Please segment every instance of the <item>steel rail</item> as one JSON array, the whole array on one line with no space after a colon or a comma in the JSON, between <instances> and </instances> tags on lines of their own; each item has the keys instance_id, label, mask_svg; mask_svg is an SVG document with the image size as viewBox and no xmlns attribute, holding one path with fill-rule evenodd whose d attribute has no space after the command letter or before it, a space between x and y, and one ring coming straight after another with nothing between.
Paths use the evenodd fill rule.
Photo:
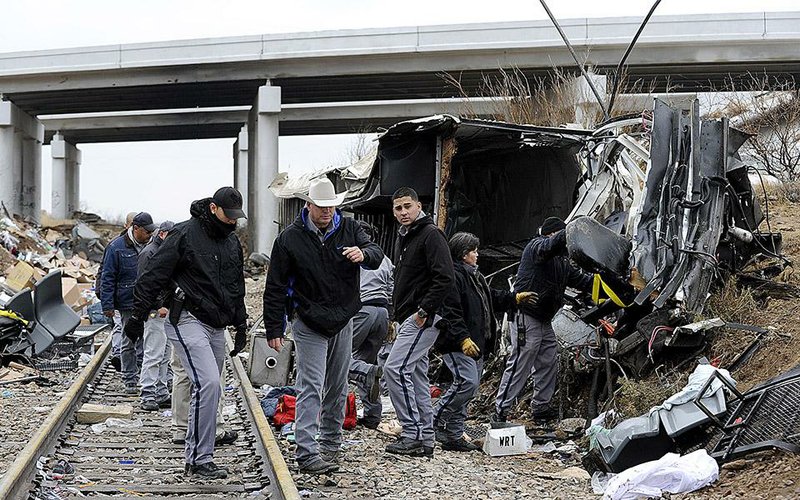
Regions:
<instances>
[{"instance_id":1,"label":"steel rail","mask_svg":"<svg viewBox=\"0 0 800 500\"><path fill-rule=\"evenodd\" d=\"M111 335L109 335L91 361L87 364L59 402L10 466L0 482L0 499L14 500L27 498L36 469L36 465L40 456L45 455L51 452L86 391L89 383L94 379L106 358L111 346Z\"/></svg>"}]
</instances>

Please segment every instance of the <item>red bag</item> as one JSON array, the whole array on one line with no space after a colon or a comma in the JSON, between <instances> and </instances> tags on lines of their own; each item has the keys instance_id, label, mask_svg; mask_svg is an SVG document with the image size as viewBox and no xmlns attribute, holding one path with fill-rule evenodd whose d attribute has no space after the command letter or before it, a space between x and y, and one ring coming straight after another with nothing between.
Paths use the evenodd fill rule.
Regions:
<instances>
[{"instance_id":1,"label":"red bag","mask_svg":"<svg viewBox=\"0 0 800 500\"><path fill-rule=\"evenodd\" d=\"M273 423L277 426L281 426L293 422L295 418L296 397L289 395L281 395L278 400L278 402L275 415L273 417Z\"/></svg>"},{"instance_id":2,"label":"red bag","mask_svg":"<svg viewBox=\"0 0 800 500\"><path fill-rule=\"evenodd\" d=\"M273 417L273 425L280 426L293 422L295 419L296 397L289 395L280 395L275 414ZM347 430L351 430L356 427L357 418L355 394L351 392L347 394L346 405L346 410L345 419L343 425L343 429Z\"/></svg>"},{"instance_id":3,"label":"red bag","mask_svg":"<svg viewBox=\"0 0 800 500\"><path fill-rule=\"evenodd\" d=\"M343 424L343 429L347 430L351 430L356 427L357 419L357 415L355 394L353 392L349 392L347 396L346 403L346 409L345 418Z\"/></svg>"}]
</instances>

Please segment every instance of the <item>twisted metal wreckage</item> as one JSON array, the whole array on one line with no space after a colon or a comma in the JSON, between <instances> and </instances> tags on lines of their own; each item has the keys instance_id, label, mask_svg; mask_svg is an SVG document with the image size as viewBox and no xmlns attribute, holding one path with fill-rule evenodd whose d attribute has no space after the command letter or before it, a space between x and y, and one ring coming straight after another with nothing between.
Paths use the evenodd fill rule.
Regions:
<instances>
[{"instance_id":1,"label":"twisted metal wreckage","mask_svg":"<svg viewBox=\"0 0 800 500\"><path fill-rule=\"evenodd\" d=\"M597 274L591 299L573 291L553 322L562 351L568 352L572 371L593 376L589 414L596 415L598 394L613 395L613 377L641 378L669 359L674 370L694 361L705 347L707 331L724 326L755 331L758 336L727 368L733 371L757 351L765 330L752 326L729 323L717 318L697 322L713 285L733 274L749 285L767 286L790 262L781 255L781 234L771 231L748 175L758 171L744 163L737 152L749 135L730 127L727 119L701 120L697 101L677 109L656 98L652 113L610 120L593 130L539 127L440 115L397 123L381 135L376 150L353 165L316 172L294 180L282 173L269 187L282 200L279 223L286 227L301 207L293 194L305 190L312 178L326 174L346 196L344 209L380 228L379 244L391 255L396 235L389 197L400 186L410 186L419 192L424 208L447 235L469 230L481 239L481 267L494 287L510 284L524 247L546 217L557 216L566 219L568 257L585 271ZM636 438L629 433L624 444L615 443L604 461L608 470L620 469L619 451ZM694 418L692 427L724 418L725 402L708 417ZM503 352L503 335L493 340L496 352ZM665 435L656 417L654 436ZM674 450L674 441L661 446ZM759 228L766 219L767 231Z\"/></svg>"},{"instance_id":2,"label":"twisted metal wreckage","mask_svg":"<svg viewBox=\"0 0 800 500\"><path fill-rule=\"evenodd\" d=\"M306 188L310 179L325 174L347 194L344 208L380 228L380 245L391 253L396 235L390 209L390 195L400 186L412 186L446 235L468 230L481 238L481 268L495 286L504 286L505 279L511 278L525 246L546 216L559 216L568 221L567 237L569 257L585 271L598 274L591 302L574 294L553 322L563 347L575 350L573 368L584 373L604 364L606 353L630 376L643 376L660 356L676 351L685 357L701 348L706 330L723 325L722 321L693 322L702 311L711 286L724 273L735 273L752 283L762 284L781 272L788 262L781 254L781 234L758 230L765 219L748 176L749 168L736 153L749 135L730 127L727 120L700 120L697 101L686 109L674 109L656 98L653 113L614 119L593 130L538 127L441 115L398 123L379 136L377 150L352 166L329 169L292 180L282 173L270 187L282 200L280 225L290 224L300 205L291 197Z\"/></svg>"}]
</instances>

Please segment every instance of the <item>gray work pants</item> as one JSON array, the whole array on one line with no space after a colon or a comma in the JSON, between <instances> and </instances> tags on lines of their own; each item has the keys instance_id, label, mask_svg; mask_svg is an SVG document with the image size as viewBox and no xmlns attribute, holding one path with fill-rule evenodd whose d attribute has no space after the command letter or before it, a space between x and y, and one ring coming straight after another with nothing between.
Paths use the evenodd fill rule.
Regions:
<instances>
[{"instance_id":1,"label":"gray work pants","mask_svg":"<svg viewBox=\"0 0 800 500\"><path fill-rule=\"evenodd\" d=\"M139 338L135 343L129 339L126 335L122 334L120 342L120 351L121 371L122 379L126 386L137 386L139 381L139 377L143 355L143 338ZM121 323L123 330L132 313L131 311L120 311Z\"/></svg>"},{"instance_id":2,"label":"gray work pants","mask_svg":"<svg viewBox=\"0 0 800 500\"><path fill-rule=\"evenodd\" d=\"M169 399L168 378L169 356L171 352L171 347L167 342L165 330L166 318L160 318L156 311L155 316L151 314L145 324L143 340L143 356L141 366L141 372L139 380L141 387L141 402L150 401L160 402Z\"/></svg>"},{"instance_id":3,"label":"gray work pants","mask_svg":"<svg viewBox=\"0 0 800 500\"><path fill-rule=\"evenodd\" d=\"M342 426L344 421L348 379L348 372L351 358L353 325L351 321L335 335L329 338L315 332L298 318L293 322L292 329L295 345L297 377L296 386L298 393L296 404L295 437L297 446L296 459L299 465L308 464L318 459L320 449L327 451L338 451L342 441ZM319 438L314 437L319 431Z\"/></svg>"},{"instance_id":4,"label":"gray work pants","mask_svg":"<svg viewBox=\"0 0 800 500\"><path fill-rule=\"evenodd\" d=\"M120 353L120 349L121 341L123 334L122 329L123 329L121 316L119 311L114 310L111 349L111 355L115 357L119 357Z\"/></svg>"},{"instance_id":5,"label":"gray work pants","mask_svg":"<svg viewBox=\"0 0 800 500\"><path fill-rule=\"evenodd\" d=\"M558 376L558 362L556 337L550 322L542 322L526 314L517 313L517 319L511 324L511 353L507 360L505 370L500 383L495 404L496 413L505 413L521 393L529 377L534 376L534 393L531 403L532 410L536 413L547 409L557 386ZM521 328L525 330L525 345L518 343L518 333Z\"/></svg>"},{"instance_id":6,"label":"gray work pants","mask_svg":"<svg viewBox=\"0 0 800 500\"><path fill-rule=\"evenodd\" d=\"M394 344L394 342L387 342L381 346L377 355L377 363L381 368L385 370L385 365ZM386 379L384 375L380 381L381 395L388 395L388 387L386 383Z\"/></svg>"},{"instance_id":7,"label":"gray work pants","mask_svg":"<svg viewBox=\"0 0 800 500\"><path fill-rule=\"evenodd\" d=\"M368 384L367 375L372 366L378 364L378 353L388 333L388 313L387 308L367 305L362 307L353 319L352 359L350 363L349 378L355 383L364 408L364 417L376 418L380 419L382 409L380 400L374 403L370 402L367 396L368 392Z\"/></svg>"},{"instance_id":8,"label":"gray work pants","mask_svg":"<svg viewBox=\"0 0 800 500\"><path fill-rule=\"evenodd\" d=\"M434 410L435 414L434 422L437 438L441 441L453 441L461 438L464 432L468 404L474 397L479 385L483 362L482 358L478 361L460 352L451 352L443 354L443 361L453 375L453 382L445 393L441 395Z\"/></svg>"},{"instance_id":9,"label":"gray work pants","mask_svg":"<svg viewBox=\"0 0 800 500\"><path fill-rule=\"evenodd\" d=\"M191 398L191 394L192 384L175 350L171 349L171 356L170 365L173 373L172 412L173 439L185 439L187 434L189 409ZM225 398L221 397L217 407L215 438L223 437L225 431L224 427L225 421L222 412ZM224 377L220 377L221 394L225 392L222 386L224 382Z\"/></svg>"},{"instance_id":10,"label":"gray work pants","mask_svg":"<svg viewBox=\"0 0 800 500\"><path fill-rule=\"evenodd\" d=\"M391 401L403 430L401 436L423 442L425 446L434 446L433 412L431 402L428 374L429 359L428 354L438 337L440 331L434 326L419 328L411 315L400 325L397 336L386 363L384 373ZM438 315L434 320L434 324L439 321Z\"/></svg>"},{"instance_id":11,"label":"gray work pants","mask_svg":"<svg viewBox=\"0 0 800 500\"><path fill-rule=\"evenodd\" d=\"M224 329L212 327L203 323L187 311L183 311L176 326L167 321L165 328L166 334L186 371L192 387L188 416L185 449L185 461L190 464L203 464L213 460L217 410L221 394L220 376L223 367L225 351Z\"/></svg>"}]
</instances>

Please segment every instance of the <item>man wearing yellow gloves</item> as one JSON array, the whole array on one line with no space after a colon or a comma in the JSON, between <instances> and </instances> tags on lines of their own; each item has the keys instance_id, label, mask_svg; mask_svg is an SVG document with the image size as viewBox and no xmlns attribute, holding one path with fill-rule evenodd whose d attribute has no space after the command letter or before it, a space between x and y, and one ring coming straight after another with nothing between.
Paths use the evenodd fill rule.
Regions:
<instances>
[{"instance_id":1,"label":"man wearing yellow gloves","mask_svg":"<svg viewBox=\"0 0 800 500\"><path fill-rule=\"evenodd\" d=\"M495 311L511 311L520 303L535 305L536 295L533 291L516 293L490 288L477 267L479 239L471 233L459 232L450 239L449 246L454 265L455 280L442 308L442 316L449 322L449 328L441 334L436 346L443 356L443 361L453 375L453 381L449 388L440 398L435 409L436 439L441 442L443 450L469 452L480 448L463 439L464 423L467 416L467 407L477 390L483 369L484 353L488 353L487 341L496 329Z\"/></svg>"},{"instance_id":2,"label":"man wearing yellow gloves","mask_svg":"<svg viewBox=\"0 0 800 500\"><path fill-rule=\"evenodd\" d=\"M557 410L549 405L557 386L558 362L556 337L551 324L552 319L562 305L566 285L588 293L592 290L593 276L583 272L573 266L567 258L565 225L564 221L556 217L548 217L539 229L539 235L532 239L524 249L514 287L515 292L536 292L539 299L533 304L522 303L511 328L511 343L512 351L508 357L495 402L495 412L491 420L498 422L505 421L507 412L523 389L529 377L534 377L534 393L531 403L534 419L544 421L557 417Z\"/></svg>"}]
</instances>

